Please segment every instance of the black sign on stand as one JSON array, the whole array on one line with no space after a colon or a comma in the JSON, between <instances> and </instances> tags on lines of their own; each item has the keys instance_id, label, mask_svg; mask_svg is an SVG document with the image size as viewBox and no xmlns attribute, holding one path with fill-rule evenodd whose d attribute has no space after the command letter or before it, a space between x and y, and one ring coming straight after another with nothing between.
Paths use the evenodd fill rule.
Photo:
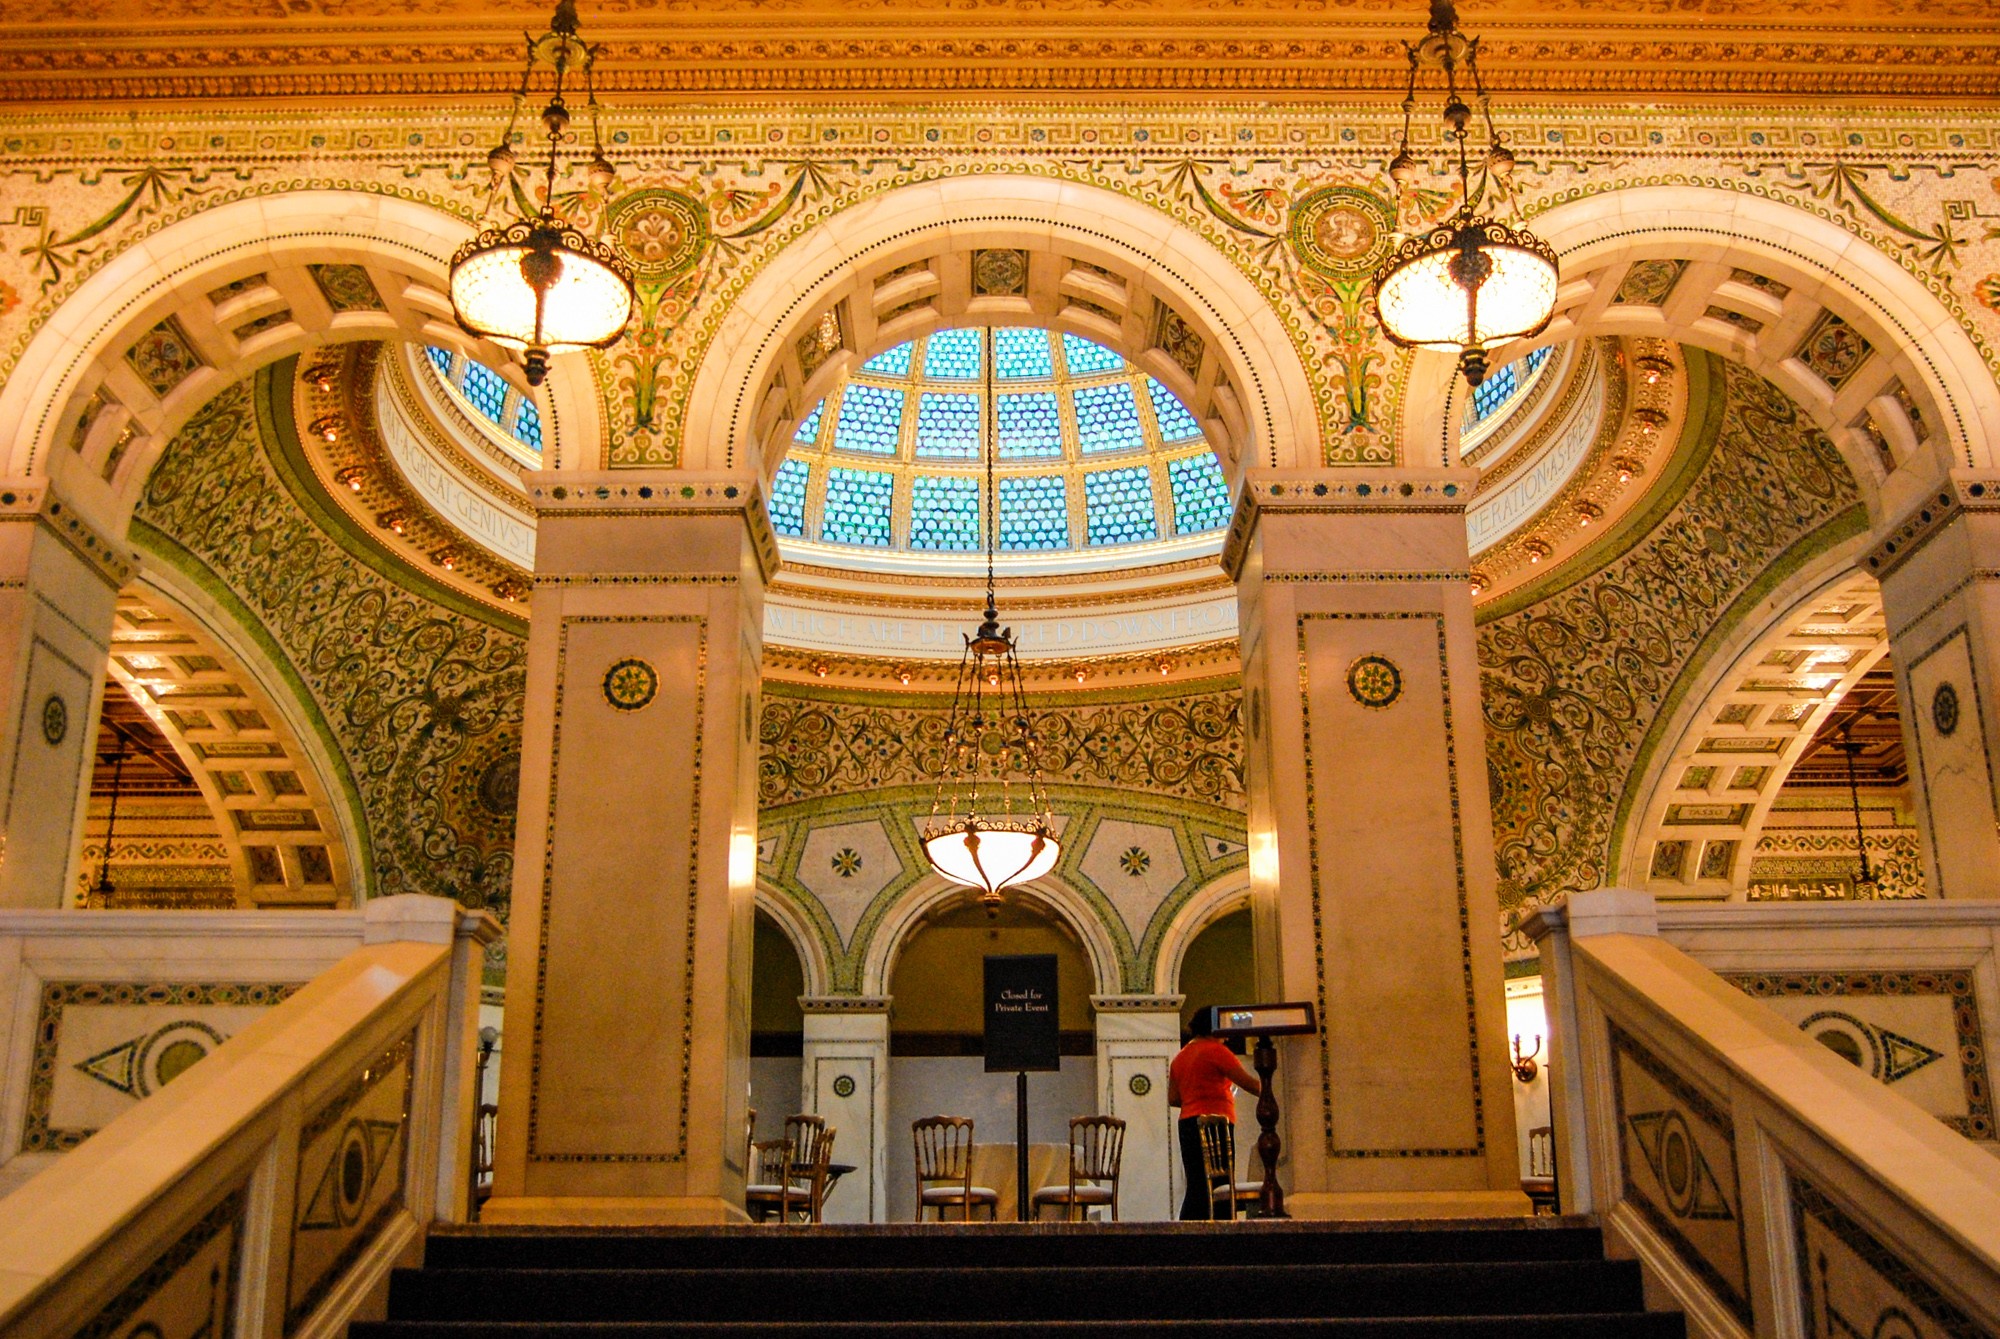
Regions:
<instances>
[{"instance_id":1,"label":"black sign on stand","mask_svg":"<svg viewBox=\"0 0 2000 1339\"><path fill-rule=\"evenodd\" d=\"M1055 955L989 955L984 958L985 1009L984 1020L984 1068L987 1073L1011 1071L1017 1073L1017 1218L1024 1221L1029 1217L1027 1073L1057 1071L1060 1067L1057 962Z\"/></svg>"}]
</instances>

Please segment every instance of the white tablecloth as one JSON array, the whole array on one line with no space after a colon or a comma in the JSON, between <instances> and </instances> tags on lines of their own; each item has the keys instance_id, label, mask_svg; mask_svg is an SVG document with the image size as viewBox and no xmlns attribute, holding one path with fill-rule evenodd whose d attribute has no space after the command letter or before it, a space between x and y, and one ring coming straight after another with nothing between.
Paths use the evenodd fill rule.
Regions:
<instances>
[{"instance_id":1,"label":"white tablecloth","mask_svg":"<svg viewBox=\"0 0 2000 1339\"><path fill-rule=\"evenodd\" d=\"M974 1144L971 1149L972 1184L993 1189L1000 1195L995 1221L1006 1222L1015 1221L1017 1204L1016 1145L1010 1142L1003 1144ZM1028 1147L1029 1193L1048 1185L1068 1183L1068 1145L1035 1143Z\"/></svg>"}]
</instances>

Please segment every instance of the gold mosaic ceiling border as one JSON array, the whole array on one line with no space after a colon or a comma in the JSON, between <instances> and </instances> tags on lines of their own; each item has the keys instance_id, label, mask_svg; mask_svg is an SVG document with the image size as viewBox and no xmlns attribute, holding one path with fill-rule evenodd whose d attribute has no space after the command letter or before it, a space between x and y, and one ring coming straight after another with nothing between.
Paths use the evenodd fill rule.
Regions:
<instances>
[{"instance_id":1,"label":"gold mosaic ceiling border","mask_svg":"<svg viewBox=\"0 0 2000 1339\"><path fill-rule=\"evenodd\" d=\"M1317 5L1129 0L1120 5L996 3L971 12L942 0L860 3L704 0L659 16L592 13L590 36L607 50L596 79L601 93L894 95L916 93L1256 95L1401 94L1407 70L1401 43L1424 18L1417 0L1327 0ZM226 0L175 8L171 20L128 0L20 0L0 26L0 101L505 95L517 77L520 31L545 17L546 3L483 7L457 0L391 5L384 0L303 0L276 19L266 7ZM2000 95L2000 38L1984 0L1857 0L1808 6L1768 0L1633 3L1612 19L1585 0L1490 0L1474 18L1488 79L1514 96L1886 96L1962 99Z\"/></svg>"}]
</instances>

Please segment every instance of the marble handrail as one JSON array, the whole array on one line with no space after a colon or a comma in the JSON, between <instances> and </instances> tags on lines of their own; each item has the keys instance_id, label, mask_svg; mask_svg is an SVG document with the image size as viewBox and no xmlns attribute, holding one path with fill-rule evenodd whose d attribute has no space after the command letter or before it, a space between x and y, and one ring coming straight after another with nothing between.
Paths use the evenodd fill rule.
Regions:
<instances>
[{"instance_id":1,"label":"marble handrail","mask_svg":"<svg viewBox=\"0 0 2000 1339\"><path fill-rule=\"evenodd\" d=\"M134 1332L149 1323L165 1334L338 1335L356 1313L380 1302L391 1266L413 1262L428 1224L465 1218L479 981L484 949L500 932L492 918L434 897L381 898L363 909L362 945L247 1025L159 1091L132 1106L0 1202L0 1336Z\"/></svg>"},{"instance_id":2,"label":"marble handrail","mask_svg":"<svg viewBox=\"0 0 2000 1339\"><path fill-rule=\"evenodd\" d=\"M1527 927L1540 945L1554 1039L1551 1074L1565 1210L1601 1214L1612 1251L1636 1257L1688 1315L1691 1333L1714 1336L1882 1331L1898 1312L1920 1332L2000 1331L2000 1161L1669 942L1649 894L1605 889L1531 917Z\"/></svg>"}]
</instances>

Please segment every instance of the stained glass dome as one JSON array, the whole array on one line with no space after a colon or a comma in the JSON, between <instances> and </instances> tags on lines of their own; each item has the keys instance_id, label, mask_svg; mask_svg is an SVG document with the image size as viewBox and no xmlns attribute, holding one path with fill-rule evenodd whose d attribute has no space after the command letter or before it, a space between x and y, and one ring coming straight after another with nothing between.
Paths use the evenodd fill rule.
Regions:
<instances>
[{"instance_id":1,"label":"stained glass dome","mask_svg":"<svg viewBox=\"0 0 2000 1339\"><path fill-rule=\"evenodd\" d=\"M844 377L801 421L770 489L770 518L784 548L807 562L941 571L982 562L986 451L994 452L1000 565L1045 568L1059 554L1066 566L1102 568L1145 564L1218 548L1231 506L1223 471L1194 417L1166 386L1116 352L1080 337L1036 328L946 329L879 352ZM984 404L989 359L994 405Z\"/></svg>"},{"instance_id":2,"label":"stained glass dome","mask_svg":"<svg viewBox=\"0 0 2000 1339\"><path fill-rule=\"evenodd\" d=\"M426 360L455 403L489 431L513 455L529 468L541 468L542 428L539 410L533 397L523 394L490 368L455 351L435 345L425 347Z\"/></svg>"}]
</instances>

